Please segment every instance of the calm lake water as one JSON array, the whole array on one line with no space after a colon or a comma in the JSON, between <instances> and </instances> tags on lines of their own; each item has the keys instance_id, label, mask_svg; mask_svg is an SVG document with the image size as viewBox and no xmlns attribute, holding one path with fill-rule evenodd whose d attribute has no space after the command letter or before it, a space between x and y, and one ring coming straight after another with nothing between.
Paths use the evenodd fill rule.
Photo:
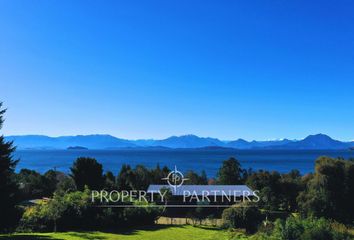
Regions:
<instances>
[{"instance_id":1,"label":"calm lake water","mask_svg":"<svg viewBox=\"0 0 354 240\"><path fill-rule=\"evenodd\" d=\"M172 169L176 165L178 169L184 172L188 170L193 170L199 172L204 169L209 177L214 177L223 160L233 157L237 158L241 163L243 168L262 169L272 171L287 172L293 169L298 169L302 174L306 173L313 172L315 159L324 155L333 157L354 158L354 151L320 150L230 150L218 149L216 150L22 150L16 151L15 156L21 159L16 169L27 168L32 169L42 173L53 168L64 172L68 172L74 160L78 157L92 157L97 159L103 166L105 171L109 170L116 174L124 163L134 166L138 164L141 164L147 167L155 167L159 162L160 166L166 165Z\"/></svg>"}]
</instances>

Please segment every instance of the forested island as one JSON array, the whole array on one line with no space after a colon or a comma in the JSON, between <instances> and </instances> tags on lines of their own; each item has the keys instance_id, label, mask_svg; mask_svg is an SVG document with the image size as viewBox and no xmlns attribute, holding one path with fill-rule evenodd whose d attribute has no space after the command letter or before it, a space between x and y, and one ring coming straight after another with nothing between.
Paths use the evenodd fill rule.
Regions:
<instances>
[{"instance_id":1,"label":"forested island","mask_svg":"<svg viewBox=\"0 0 354 240\"><path fill-rule=\"evenodd\" d=\"M71 146L66 149L68 150L88 150L88 148L80 146Z\"/></svg>"}]
</instances>

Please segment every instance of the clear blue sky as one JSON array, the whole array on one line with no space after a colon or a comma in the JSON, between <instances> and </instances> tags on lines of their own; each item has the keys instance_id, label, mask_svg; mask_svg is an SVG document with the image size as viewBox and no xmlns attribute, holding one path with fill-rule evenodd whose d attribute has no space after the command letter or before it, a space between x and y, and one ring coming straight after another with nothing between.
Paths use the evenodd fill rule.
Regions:
<instances>
[{"instance_id":1,"label":"clear blue sky","mask_svg":"<svg viewBox=\"0 0 354 240\"><path fill-rule=\"evenodd\" d=\"M0 99L8 109L2 134L44 134L53 136L62 135L105 133L129 139L146 138L159 138L190 133L227 139L243 138L248 139L302 138L309 134L324 132L337 139L354 140L354 1L343 1L189 1L33 1L0 0Z\"/></svg>"}]
</instances>

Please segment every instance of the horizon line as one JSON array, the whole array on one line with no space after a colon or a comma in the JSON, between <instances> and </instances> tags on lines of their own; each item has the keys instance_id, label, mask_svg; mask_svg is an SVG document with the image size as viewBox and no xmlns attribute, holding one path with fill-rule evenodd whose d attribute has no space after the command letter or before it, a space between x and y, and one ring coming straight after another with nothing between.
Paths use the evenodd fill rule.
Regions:
<instances>
[{"instance_id":1,"label":"horizon line","mask_svg":"<svg viewBox=\"0 0 354 240\"><path fill-rule=\"evenodd\" d=\"M216 139L223 142L228 142L240 140L244 140L248 142L257 141L257 142L268 141L281 141L285 140L296 141L300 141L310 136L323 135L327 136L333 139L333 140L337 140L343 142L354 142L354 139L350 140L345 140L334 138L327 134L321 133L309 134L302 138L297 139L295 138L293 139L285 137L286 138L277 138L261 140L252 139L252 140L247 139L240 137L234 139L228 140L222 139L217 137L205 136L201 136L194 134L193 134L171 135L167 137L163 138L142 138L132 139L119 137L111 134L103 133L94 133L90 134L85 134L63 135L57 135L35 134L30 134L2 135L5 137L13 137L34 136L43 136L53 138L67 137L88 136L110 136L119 139L130 141L147 141L149 140L154 141L165 140L172 137L176 137L195 136L199 138L209 138Z\"/></svg>"}]
</instances>

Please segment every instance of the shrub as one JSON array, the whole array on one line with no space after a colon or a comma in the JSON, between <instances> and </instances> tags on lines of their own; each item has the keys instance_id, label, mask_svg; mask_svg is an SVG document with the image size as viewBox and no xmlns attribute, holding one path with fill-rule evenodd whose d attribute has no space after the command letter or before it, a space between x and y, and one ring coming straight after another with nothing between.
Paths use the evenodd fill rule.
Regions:
<instances>
[{"instance_id":1,"label":"shrub","mask_svg":"<svg viewBox=\"0 0 354 240\"><path fill-rule=\"evenodd\" d=\"M255 207L245 205L241 205L238 207L233 207L225 209L222 214L222 217L225 227L232 228L245 228L248 233L251 233L256 231L259 224L262 221L263 217L258 209Z\"/></svg>"},{"instance_id":2,"label":"shrub","mask_svg":"<svg viewBox=\"0 0 354 240\"><path fill-rule=\"evenodd\" d=\"M24 231L43 231L52 230L56 231L58 226L60 230L68 229L73 226L80 227L88 224L86 219L88 206L90 205L89 198L89 190L87 189L83 192L77 191L61 195L57 193L54 194L53 198L47 201L40 201L37 205L27 208L24 213L20 222L19 230Z\"/></svg>"},{"instance_id":3,"label":"shrub","mask_svg":"<svg viewBox=\"0 0 354 240\"><path fill-rule=\"evenodd\" d=\"M155 223L155 222L162 212L162 208L152 207L146 203L142 202L137 202L133 204L135 205L139 205L139 207L124 208L123 212L123 216L122 220L124 225L133 226L150 225Z\"/></svg>"},{"instance_id":4,"label":"shrub","mask_svg":"<svg viewBox=\"0 0 354 240\"><path fill-rule=\"evenodd\" d=\"M287 240L324 240L322 239L331 240L345 240L350 238L347 232L343 230L344 226L342 224L341 227L342 228L339 232L334 226L330 221L323 218L319 219L314 218L310 218L302 219L298 217L290 217L285 220L280 220L280 219L275 222L275 226L271 236L272 239Z\"/></svg>"},{"instance_id":5,"label":"shrub","mask_svg":"<svg viewBox=\"0 0 354 240\"><path fill-rule=\"evenodd\" d=\"M153 224L161 213L161 208L148 206L147 203L139 202L132 203L141 206L134 208L99 208L93 207L90 197L90 191L86 188L83 192L77 191L63 194L57 193L54 194L53 198L48 201L43 201L32 207L27 208L24 213L20 223L19 231L40 231L73 230L78 229L83 230L88 229L111 228L119 226L138 226L150 224Z\"/></svg>"},{"instance_id":6,"label":"shrub","mask_svg":"<svg viewBox=\"0 0 354 240\"><path fill-rule=\"evenodd\" d=\"M45 231L50 229L48 227L49 219L46 214L45 207L46 203L42 202L34 206L28 207L24 212L20 221L20 224L17 230L22 232L23 231Z\"/></svg>"},{"instance_id":7,"label":"shrub","mask_svg":"<svg viewBox=\"0 0 354 240\"><path fill-rule=\"evenodd\" d=\"M300 239L301 234L305 231L303 225L295 218L291 217L286 220L278 219L276 220L274 228L273 233L272 235L277 239L296 240Z\"/></svg>"}]
</instances>

